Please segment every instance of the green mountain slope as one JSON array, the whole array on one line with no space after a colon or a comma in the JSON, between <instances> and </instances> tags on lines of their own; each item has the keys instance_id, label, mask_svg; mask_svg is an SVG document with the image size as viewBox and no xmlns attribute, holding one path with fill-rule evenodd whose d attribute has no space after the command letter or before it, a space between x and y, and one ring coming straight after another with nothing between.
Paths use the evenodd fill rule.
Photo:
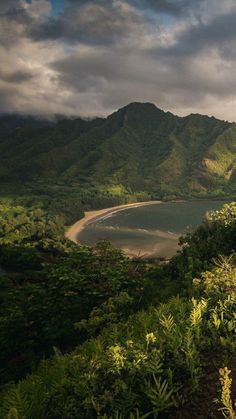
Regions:
<instances>
[{"instance_id":1,"label":"green mountain slope","mask_svg":"<svg viewBox=\"0 0 236 419\"><path fill-rule=\"evenodd\" d=\"M145 191L156 197L192 195L218 195L235 192L236 182L236 125L210 117L193 114L182 118L161 110L151 103L131 103L104 119L97 119L90 121L76 120L61 120L54 126L35 128L20 128L8 134L1 135L0 146L0 182L43 180L49 182L59 181L68 185L72 183L79 186L88 185L102 186L108 189L119 190L134 193Z\"/></svg>"},{"instance_id":2,"label":"green mountain slope","mask_svg":"<svg viewBox=\"0 0 236 419\"><path fill-rule=\"evenodd\" d=\"M54 126L56 122L56 115L53 122L53 120L42 119L44 118L40 117L36 117L28 115L21 115L12 113L10 114L0 114L0 136L2 136L2 134L9 134L15 130L21 128L39 128L45 126Z\"/></svg>"}]
</instances>

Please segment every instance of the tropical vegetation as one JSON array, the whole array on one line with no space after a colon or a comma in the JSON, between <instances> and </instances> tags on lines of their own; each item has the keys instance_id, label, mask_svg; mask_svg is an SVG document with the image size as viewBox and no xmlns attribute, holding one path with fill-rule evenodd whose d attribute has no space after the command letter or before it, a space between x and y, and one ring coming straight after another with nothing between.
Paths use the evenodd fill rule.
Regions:
<instances>
[{"instance_id":1,"label":"tropical vegetation","mask_svg":"<svg viewBox=\"0 0 236 419\"><path fill-rule=\"evenodd\" d=\"M79 210L107 207L137 200L186 198L193 197L222 197L235 195L236 169L235 153L236 149L236 124L203 115L193 114L182 118L161 110L151 103L131 103L104 119L82 120L81 118L67 119L62 118L54 122L7 116L0 118L0 179L1 191L18 195L34 196L47 207L53 207L51 201L57 201L56 208L66 215L69 224L74 220ZM69 204L69 210L64 203Z\"/></svg>"},{"instance_id":2,"label":"tropical vegetation","mask_svg":"<svg viewBox=\"0 0 236 419\"><path fill-rule=\"evenodd\" d=\"M193 233L181 238L182 250L168 264L152 260L130 259L107 242L100 242L93 248L71 244L64 239L62 222L38 207L26 208L2 198L0 220L0 263L1 267L0 288L1 307L0 312L1 377L0 418L39 419L50 418L132 418L161 417L168 418L235 417L233 386L235 382L236 282L236 203L226 204L221 210L207 214L201 226Z\"/></svg>"},{"instance_id":3,"label":"tropical vegetation","mask_svg":"<svg viewBox=\"0 0 236 419\"><path fill-rule=\"evenodd\" d=\"M108 117L90 120L58 117L53 121L18 115L3 115L0 119L0 419L121 419L162 418L177 419L236 418L236 345L236 202L228 203L220 210L206 214L197 230L180 237L180 251L170 261L129 257L106 241L99 242L93 247L75 245L64 238L65 228L84 216L84 211L139 201L184 198L226 198L234 201L236 181L236 131L235 124L200 115L191 115L181 118L157 108L151 104L131 103Z\"/></svg>"}]
</instances>

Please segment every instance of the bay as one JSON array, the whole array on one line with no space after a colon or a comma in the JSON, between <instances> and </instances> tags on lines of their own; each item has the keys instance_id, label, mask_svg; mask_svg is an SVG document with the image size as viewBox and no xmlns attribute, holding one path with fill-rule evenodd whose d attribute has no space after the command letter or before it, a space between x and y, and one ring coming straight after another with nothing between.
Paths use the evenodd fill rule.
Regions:
<instances>
[{"instance_id":1,"label":"bay","mask_svg":"<svg viewBox=\"0 0 236 419\"><path fill-rule=\"evenodd\" d=\"M224 201L211 201L213 200L201 201L196 201L163 202L158 204L148 205L137 207L132 207L119 211L105 215L87 224L83 230L78 235L78 241L82 244L92 245L101 240L108 240L116 247L121 249L131 256L161 257L168 258L174 255L179 248L178 243L179 237L189 231L193 231L201 222L207 211L219 209L223 205Z\"/></svg>"}]
</instances>

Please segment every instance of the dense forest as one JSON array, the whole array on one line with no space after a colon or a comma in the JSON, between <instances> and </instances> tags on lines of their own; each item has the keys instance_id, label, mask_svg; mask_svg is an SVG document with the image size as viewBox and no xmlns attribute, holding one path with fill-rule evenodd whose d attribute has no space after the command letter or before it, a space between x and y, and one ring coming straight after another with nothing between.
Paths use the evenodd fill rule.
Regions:
<instances>
[{"instance_id":1,"label":"dense forest","mask_svg":"<svg viewBox=\"0 0 236 419\"><path fill-rule=\"evenodd\" d=\"M236 320L235 316L236 298L235 282L236 278L235 258L236 242L236 203L226 204L221 210L208 214L196 231L181 238L182 247L179 254L166 263L153 260L131 259L105 241L98 243L95 247L77 246L64 239L64 219L41 208L39 203L32 206L17 203L9 198L2 198L0 208L0 302L0 365L1 373L0 418L24 419L89 418L144 418L148 417L179 418L234 418L236 414L234 409L235 363L236 359L235 344Z\"/></svg>"}]
</instances>

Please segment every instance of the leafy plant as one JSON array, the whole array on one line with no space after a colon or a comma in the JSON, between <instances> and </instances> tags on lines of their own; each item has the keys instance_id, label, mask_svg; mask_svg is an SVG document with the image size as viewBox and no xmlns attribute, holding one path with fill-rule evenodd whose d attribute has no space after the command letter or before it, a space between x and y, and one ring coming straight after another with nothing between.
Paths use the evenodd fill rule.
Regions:
<instances>
[{"instance_id":1,"label":"leafy plant","mask_svg":"<svg viewBox=\"0 0 236 419\"><path fill-rule=\"evenodd\" d=\"M219 369L219 371L221 388L221 403L223 407L219 409L221 410L225 418L230 419L235 419L236 417L236 411L234 410L233 403L231 397L231 390L232 380L230 376L231 371L226 367ZM236 408L236 402L235 400L234 405Z\"/></svg>"}]
</instances>

